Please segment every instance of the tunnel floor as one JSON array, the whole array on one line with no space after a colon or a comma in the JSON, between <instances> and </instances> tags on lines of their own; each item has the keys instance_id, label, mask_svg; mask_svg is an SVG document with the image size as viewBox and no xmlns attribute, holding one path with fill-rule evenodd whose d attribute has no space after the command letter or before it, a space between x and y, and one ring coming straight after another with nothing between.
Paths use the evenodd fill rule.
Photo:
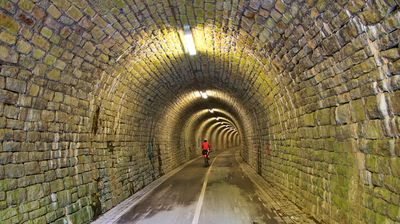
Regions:
<instances>
[{"instance_id":1,"label":"tunnel floor","mask_svg":"<svg viewBox=\"0 0 400 224\"><path fill-rule=\"evenodd\" d=\"M316 223L311 219L309 219L303 214L292 204L287 201L280 199L280 202L273 202L275 207L271 206L272 199L265 196L257 187L247 172L242 169L238 160L235 156L235 150L227 150L217 155L214 154L212 165L208 168L204 167L202 157L195 160L154 189L151 193L147 194L133 207L125 211L114 223L123 224L131 223L146 224L162 223L167 224L185 223L192 224L218 224L222 223L239 224L243 223L251 224L298 223ZM285 210L286 214L282 214L275 206L279 204ZM99 219L95 224L102 223ZM297 216L301 214L301 219Z\"/></svg>"}]
</instances>

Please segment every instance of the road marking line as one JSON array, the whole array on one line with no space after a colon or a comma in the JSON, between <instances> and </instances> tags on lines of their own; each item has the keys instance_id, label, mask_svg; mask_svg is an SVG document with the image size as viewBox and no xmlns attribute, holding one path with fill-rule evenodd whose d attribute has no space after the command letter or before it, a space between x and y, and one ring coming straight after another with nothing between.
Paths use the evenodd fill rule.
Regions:
<instances>
[{"instance_id":1,"label":"road marking line","mask_svg":"<svg viewBox=\"0 0 400 224\"><path fill-rule=\"evenodd\" d=\"M157 179L149 184L114 207L107 212L103 214L95 220L90 223L92 224L106 224L115 223L125 214L134 207L163 183L177 173L192 163L196 160L203 157L200 156L193 159L178 167L166 174Z\"/></svg>"},{"instance_id":2,"label":"road marking line","mask_svg":"<svg viewBox=\"0 0 400 224\"><path fill-rule=\"evenodd\" d=\"M193 220L192 219L192 224L198 224L201 211L203 203L208 180L211 169L215 161L218 156L216 156L213 160L210 166L207 171L206 176L204 180L201 192L196 208Z\"/></svg>"}]
</instances>

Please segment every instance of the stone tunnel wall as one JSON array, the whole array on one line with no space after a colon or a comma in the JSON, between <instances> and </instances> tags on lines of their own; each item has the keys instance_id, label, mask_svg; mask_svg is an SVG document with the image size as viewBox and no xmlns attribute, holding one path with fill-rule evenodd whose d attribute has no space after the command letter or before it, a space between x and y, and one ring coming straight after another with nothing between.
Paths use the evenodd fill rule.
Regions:
<instances>
[{"instance_id":1,"label":"stone tunnel wall","mask_svg":"<svg viewBox=\"0 0 400 224\"><path fill-rule=\"evenodd\" d=\"M344 8L324 1L318 1L311 17L301 16L300 23L287 39L286 44L278 49L283 61L280 70L282 77L281 81L291 90L290 94L277 97L268 106L268 117L261 118L264 125L261 132L270 131L268 136L261 136L262 164L261 175L278 186L287 193L288 197L325 222L340 223L392 223L400 221L399 198L400 145L399 88L399 12L386 14L399 7L393 2L375 3L368 7L362 4L350 3ZM330 16L335 7L339 7L335 17ZM321 26L308 26L315 21Z\"/></svg>"},{"instance_id":2,"label":"stone tunnel wall","mask_svg":"<svg viewBox=\"0 0 400 224\"><path fill-rule=\"evenodd\" d=\"M85 223L117 204L158 177L162 173L159 162L150 159L150 148L152 123L145 111L152 111L145 105L138 104L138 99L147 99L148 93L144 88L137 92L126 79L117 77L121 72L130 73L121 64L107 69L107 56L98 54L90 41L80 47L77 43L83 40L78 33L73 33L68 26L82 18L83 14L78 8L65 1L55 1L53 5L46 0L37 5L30 1L21 1L17 2L1 1L0 23L2 44L0 48L1 72L0 83L1 91L0 98L1 124L0 140L2 141L0 155L0 223L20 223L30 220L39 223L58 222ZM168 171L180 164L163 158ZM85 20L86 24L81 26L93 26L92 22ZM85 11L90 16L94 11ZM152 157L157 159L156 151ZM98 18L97 22L101 23L102 19ZM56 22L57 18L64 22Z\"/></svg>"}]
</instances>

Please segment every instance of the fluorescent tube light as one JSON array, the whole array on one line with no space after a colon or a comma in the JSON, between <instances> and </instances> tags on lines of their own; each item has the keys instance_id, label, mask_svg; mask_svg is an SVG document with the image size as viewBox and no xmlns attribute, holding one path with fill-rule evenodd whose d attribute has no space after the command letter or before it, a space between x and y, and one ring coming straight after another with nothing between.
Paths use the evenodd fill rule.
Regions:
<instances>
[{"instance_id":1,"label":"fluorescent tube light","mask_svg":"<svg viewBox=\"0 0 400 224\"><path fill-rule=\"evenodd\" d=\"M184 25L184 43L185 47L189 53L189 55L196 55L196 50L192 33L189 25Z\"/></svg>"}]
</instances>

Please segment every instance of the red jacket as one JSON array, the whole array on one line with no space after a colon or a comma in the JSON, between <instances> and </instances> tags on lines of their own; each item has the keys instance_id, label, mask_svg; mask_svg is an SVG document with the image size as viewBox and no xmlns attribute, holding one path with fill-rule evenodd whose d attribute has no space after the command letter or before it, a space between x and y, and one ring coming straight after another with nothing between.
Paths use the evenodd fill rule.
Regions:
<instances>
[{"instance_id":1,"label":"red jacket","mask_svg":"<svg viewBox=\"0 0 400 224\"><path fill-rule=\"evenodd\" d=\"M209 143L207 142L202 142L202 145L201 146L203 150L209 150L210 148Z\"/></svg>"}]
</instances>

